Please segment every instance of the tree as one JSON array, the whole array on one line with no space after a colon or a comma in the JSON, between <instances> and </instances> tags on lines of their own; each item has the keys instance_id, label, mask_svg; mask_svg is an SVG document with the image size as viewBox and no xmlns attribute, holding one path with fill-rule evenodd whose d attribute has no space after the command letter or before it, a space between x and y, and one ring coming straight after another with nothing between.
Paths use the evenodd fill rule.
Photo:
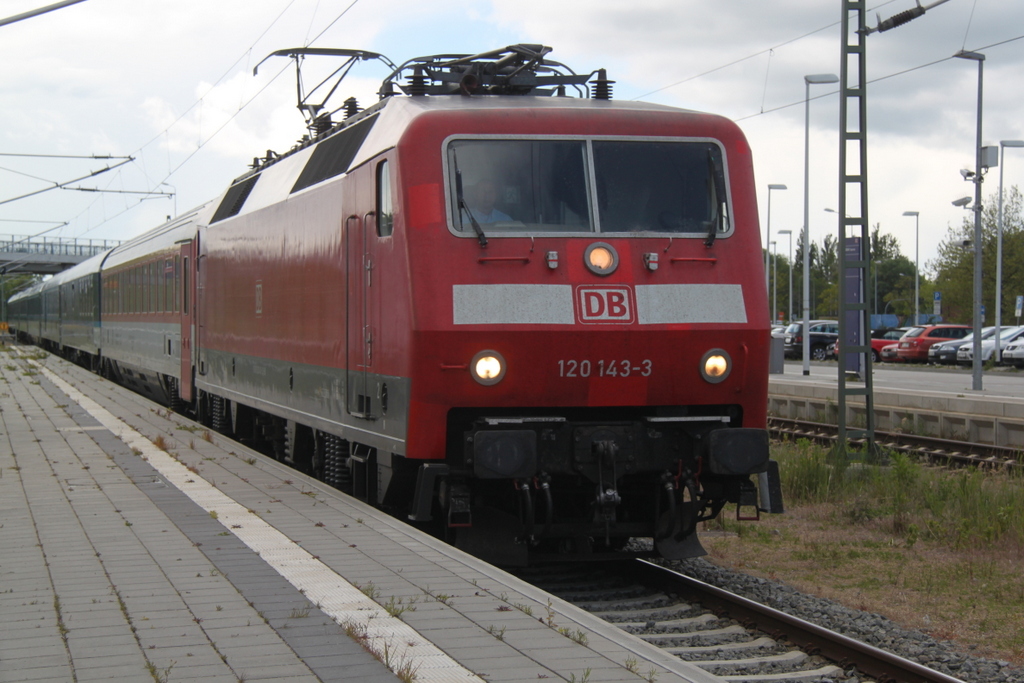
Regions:
<instances>
[{"instance_id":1,"label":"tree","mask_svg":"<svg viewBox=\"0 0 1024 683\"><path fill-rule=\"evenodd\" d=\"M965 241L974 242L974 213L968 213L959 226L948 226L946 238L939 245L938 256L930 265L936 271L935 289L942 293L943 316L945 320L970 323L973 319L974 248L964 246ZM1024 294L1024 224L1022 220L1022 197L1018 188L1014 186L1004 194L1003 238L1002 320L1014 321L1015 295ZM998 196L992 196L982 207L982 301L987 308L985 323L991 324L995 321L994 304L996 281L997 229Z\"/></svg>"}]
</instances>

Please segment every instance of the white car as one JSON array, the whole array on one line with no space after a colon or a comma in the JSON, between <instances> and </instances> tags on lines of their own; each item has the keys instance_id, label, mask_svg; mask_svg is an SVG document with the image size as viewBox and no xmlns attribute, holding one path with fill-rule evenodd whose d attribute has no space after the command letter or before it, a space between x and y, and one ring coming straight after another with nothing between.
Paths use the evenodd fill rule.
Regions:
<instances>
[{"instance_id":1,"label":"white car","mask_svg":"<svg viewBox=\"0 0 1024 683\"><path fill-rule=\"evenodd\" d=\"M1000 336L1000 346L1004 364L1007 363L1006 352L1009 346L1018 341L1024 341L1024 326L1002 328ZM957 350L957 364L970 364L973 360L973 343L967 343L960 346ZM987 362L993 358L995 347L995 338L982 339L981 346L981 356L982 362Z\"/></svg>"},{"instance_id":2,"label":"white car","mask_svg":"<svg viewBox=\"0 0 1024 683\"><path fill-rule=\"evenodd\" d=\"M1024 336L1014 341L1009 343L1002 350L1002 360L1004 365L1008 365L1020 368L1024 366Z\"/></svg>"}]
</instances>

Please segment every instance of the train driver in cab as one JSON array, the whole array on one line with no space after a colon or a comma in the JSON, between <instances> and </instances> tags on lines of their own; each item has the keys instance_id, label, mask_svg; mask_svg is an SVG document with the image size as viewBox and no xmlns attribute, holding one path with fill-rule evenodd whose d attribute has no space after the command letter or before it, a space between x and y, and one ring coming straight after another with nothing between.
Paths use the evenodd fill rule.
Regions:
<instances>
[{"instance_id":1,"label":"train driver in cab","mask_svg":"<svg viewBox=\"0 0 1024 683\"><path fill-rule=\"evenodd\" d=\"M468 203L470 212L479 224L503 222L508 222L513 220L509 215L496 208L495 204L498 198L498 188L495 181L487 177L477 182L470 194Z\"/></svg>"}]
</instances>

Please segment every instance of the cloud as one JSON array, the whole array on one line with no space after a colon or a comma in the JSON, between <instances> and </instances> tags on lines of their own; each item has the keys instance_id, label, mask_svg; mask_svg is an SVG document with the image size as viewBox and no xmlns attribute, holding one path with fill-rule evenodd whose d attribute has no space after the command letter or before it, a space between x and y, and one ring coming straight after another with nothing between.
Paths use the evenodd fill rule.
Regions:
<instances>
[{"instance_id":1,"label":"cloud","mask_svg":"<svg viewBox=\"0 0 1024 683\"><path fill-rule=\"evenodd\" d=\"M314 44L374 50L400 62L414 56L441 53L475 53L519 42L540 42L554 47L551 57L581 72L607 67L618 99L636 98L738 118L753 147L759 193L770 183L787 183L791 189L773 197L772 228L800 228L803 218L804 74L840 71L839 3L816 0L635 0L626 4L618 0L435 0L427 4L404 0L318 0L154 0L141 9L137 0L107 0L79 4L3 28L0 56L11 67L0 71L0 145L8 152L137 154L137 162L97 180L128 189L151 189L181 164L168 182L176 188L180 209L217 195L257 155L288 149L304 132L289 65L283 59L271 60L253 77L251 68L273 50L304 45L342 15ZM1024 84L1024 41L1011 41L1024 23L1024 4L980 0L942 4L904 27L868 37L868 102L871 220L899 237L906 252L913 247L913 227L901 211L922 211L922 247L949 222L963 218L948 202L965 193L957 170L973 159L977 77L976 64L949 58L960 49L985 49L985 141L1024 137L1017 109ZM170 202L129 196L85 196L70 192L42 203L3 205L0 217L39 212L71 218L78 233L124 236L162 219ZM835 222L820 209L838 204L838 96L830 95L811 102L812 179L810 193L812 235L820 238ZM356 94L367 107L387 69L376 63L360 63L339 95ZM913 6L912 0L879 1L871 8L868 24ZM82 167L51 162L31 168L44 178L72 178ZM6 16L40 6L35 0L7 0ZM334 61L307 59L310 75L326 73ZM1008 185L1024 180L1024 161L1007 169ZM287 71L239 111L283 67ZM27 182L5 173L4 185ZM828 86L815 86L812 93L828 94Z\"/></svg>"}]
</instances>

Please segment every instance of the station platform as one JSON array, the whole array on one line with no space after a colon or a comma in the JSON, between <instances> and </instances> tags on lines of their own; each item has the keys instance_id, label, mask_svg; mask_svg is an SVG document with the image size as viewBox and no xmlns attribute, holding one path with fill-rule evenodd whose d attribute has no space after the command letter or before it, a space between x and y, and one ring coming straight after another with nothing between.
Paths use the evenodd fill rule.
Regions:
<instances>
[{"instance_id":1,"label":"station platform","mask_svg":"<svg viewBox=\"0 0 1024 683\"><path fill-rule=\"evenodd\" d=\"M873 379L875 424L878 429L893 432L903 432L1024 449L1024 375L1017 370L1002 368L984 373L982 390L973 390L970 369L916 365L901 367L883 365L874 367ZM810 375L803 375L801 364L786 362L783 374L769 374L769 415L835 424L837 416L838 394L838 367L836 363L811 363ZM864 424L864 399L853 395L847 406L847 424ZM847 379L849 387L863 387L863 382Z\"/></svg>"},{"instance_id":2,"label":"station platform","mask_svg":"<svg viewBox=\"0 0 1024 683\"><path fill-rule=\"evenodd\" d=\"M642 681L708 683L721 680L603 621L349 497L73 365L29 347L0 347L0 683L90 681L239 683L243 681L400 681L445 682L565 680L570 681Z\"/></svg>"}]
</instances>

